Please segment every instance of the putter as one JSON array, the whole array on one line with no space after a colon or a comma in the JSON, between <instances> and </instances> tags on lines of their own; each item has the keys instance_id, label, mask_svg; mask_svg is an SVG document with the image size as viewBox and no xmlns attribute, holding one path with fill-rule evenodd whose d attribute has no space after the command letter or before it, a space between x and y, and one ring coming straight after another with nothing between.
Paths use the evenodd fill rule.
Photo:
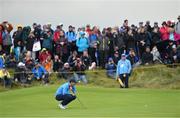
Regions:
<instances>
[{"instance_id":1,"label":"putter","mask_svg":"<svg viewBox=\"0 0 180 118\"><path fill-rule=\"evenodd\" d=\"M77 99L81 105L82 108L87 109L87 107L80 101L79 97L76 96Z\"/></svg>"},{"instance_id":2,"label":"putter","mask_svg":"<svg viewBox=\"0 0 180 118\"><path fill-rule=\"evenodd\" d=\"M82 108L87 109L87 107L80 101L79 97L76 96L76 97L78 101L81 105ZM71 92L74 94L75 94L73 91Z\"/></svg>"}]
</instances>

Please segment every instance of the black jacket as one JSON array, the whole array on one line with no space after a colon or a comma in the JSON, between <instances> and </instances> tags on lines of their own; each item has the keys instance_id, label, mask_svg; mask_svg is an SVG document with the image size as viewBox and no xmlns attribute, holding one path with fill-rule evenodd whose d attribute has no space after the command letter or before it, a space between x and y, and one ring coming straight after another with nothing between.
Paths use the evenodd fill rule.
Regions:
<instances>
[{"instance_id":1,"label":"black jacket","mask_svg":"<svg viewBox=\"0 0 180 118\"><path fill-rule=\"evenodd\" d=\"M14 46L15 48L19 46L21 46L23 45L22 42L23 44L22 39L22 31L16 31L16 33L15 31L13 35L14 41ZM17 43L20 42L20 44Z\"/></svg>"},{"instance_id":2,"label":"black jacket","mask_svg":"<svg viewBox=\"0 0 180 118\"><path fill-rule=\"evenodd\" d=\"M144 52L142 56L142 64L148 63L152 63L153 61L153 55L149 52L150 53Z\"/></svg>"},{"instance_id":3,"label":"black jacket","mask_svg":"<svg viewBox=\"0 0 180 118\"><path fill-rule=\"evenodd\" d=\"M160 32L153 32L151 33L152 37L152 43L154 44L158 44L156 43L160 42L161 38L161 36Z\"/></svg>"},{"instance_id":4,"label":"black jacket","mask_svg":"<svg viewBox=\"0 0 180 118\"><path fill-rule=\"evenodd\" d=\"M126 49L129 50L130 48L135 49L136 41L135 36L133 34L132 36L127 34L125 37L125 39Z\"/></svg>"},{"instance_id":5,"label":"black jacket","mask_svg":"<svg viewBox=\"0 0 180 118\"><path fill-rule=\"evenodd\" d=\"M26 45L26 49L29 51L32 51L33 46L35 39L35 38L28 37Z\"/></svg>"}]
</instances>

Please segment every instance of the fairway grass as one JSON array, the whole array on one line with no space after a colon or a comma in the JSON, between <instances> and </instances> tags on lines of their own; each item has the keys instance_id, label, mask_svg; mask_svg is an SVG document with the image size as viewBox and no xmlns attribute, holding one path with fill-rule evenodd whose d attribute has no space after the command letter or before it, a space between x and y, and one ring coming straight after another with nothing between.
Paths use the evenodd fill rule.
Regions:
<instances>
[{"instance_id":1,"label":"fairway grass","mask_svg":"<svg viewBox=\"0 0 180 118\"><path fill-rule=\"evenodd\" d=\"M44 86L27 88L8 91L0 93L0 117L4 118L13 117L29 117L27 118L34 117L77 117L180 117L180 90L151 89L131 89L107 88L84 86L77 86L78 94L77 94L82 103L88 108L84 109L78 101L77 99L68 105L68 109L62 110L58 108L58 102L54 98L54 94L58 86L56 85L51 86Z\"/></svg>"}]
</instances>

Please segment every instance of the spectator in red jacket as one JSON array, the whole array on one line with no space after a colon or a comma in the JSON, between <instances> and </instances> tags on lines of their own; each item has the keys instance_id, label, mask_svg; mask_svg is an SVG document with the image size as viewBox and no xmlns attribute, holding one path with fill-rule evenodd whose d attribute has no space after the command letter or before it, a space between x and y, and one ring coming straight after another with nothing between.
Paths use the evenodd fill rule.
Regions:
<instances>
[{"instance_id":1,"label":"spectator in red jacket","mask_svg":"<svg viewBox=\"0 0 180 118\"><path fill-rule=\"evenodd\" d=\"M65 33L63 29L62 30L63 24L61 22L59 25L58 24L54 33L53 38L53 39L55 43L57 39L58 40L60 37L60 31L63 31Z\"/></svg>"},{"instance_id":2,"label":"spectator in red jacket","mask_svg":"<svg viewBox=\"0 0 180 118\"><path fill-rule=\"evenodd\" d=\"M4 30L3 25L0 24L0 46L2 46L3 37L2 34L3 36L3 32Z\"/></svg>"},{"instance_id":3,"label":"spectator in red jacket","mask_svg":"<svg viewBox=\"0 0 180 118\"><path fill-rule=\"evenodd\" d=\"M57 26L53 36L54 43L55 42L60 38L60 32L61 30L60 26Z\"/></svg>"},{"instance_id":4,"label":"spectator in red jacket","mask_svg":"<svg viewBox=\"0 0 180 118\"><path fill-rule=\"evenodd\" d=\"M162 27L160 29L161 36L161 40L166 41L164 40L169 40L169 35L167 23L165 21L162 23Z\"/></svg>"},{"instance_id":5,"label":"spectator in red jacket","mask_svg":"<svg viewBox=\"0 0 180 118\"><path fill-rule=\"evenodd\" d=\"M63 30L59 30L61 31L58 33L60 33L56 40L54 41L55 47L55 54L62 58L62 61L65 63L67 60L69 56L68 41L66 37L65 38L65 34Z\"/></svg>"},{"instance_id":6,"label":"spectator in red jacket","mask_svg":"<svg viewBox=\"0 0 180 118\"><path fill-rule=\"evenodd\" d=\"M88 34L89 36L91 34L92 30L91 31L91 27L88 23L86 26L86 31Z\"/></svg>"},{"instance_id":7,"label":"spectator in red jacket","mask_svg":"<svg viewBox=\"0 0 180 118\"><path fill-rule=\"evenodd\" d=\"M43 48L39 55L39 60L42 65L47 59L49 55L50 56L52 55L44 48Z\"/></svg>"}]
</instances>

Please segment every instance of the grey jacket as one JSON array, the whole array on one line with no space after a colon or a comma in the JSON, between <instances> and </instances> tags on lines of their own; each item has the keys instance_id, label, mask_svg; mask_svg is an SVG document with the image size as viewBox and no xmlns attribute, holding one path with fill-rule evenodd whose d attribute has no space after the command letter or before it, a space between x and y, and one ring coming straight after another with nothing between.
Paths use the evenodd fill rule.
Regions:
<instances>
[{"instance_id":1,"label":"grey jacket","mask_svg":"<svg viewBox=\"0 0 180 118\"><path fill-rule=\"evenodd\" d=\"M175 26L175 32L178 34L180 34L180 22L177 22Z\"/></svg>"}]
</instances>

